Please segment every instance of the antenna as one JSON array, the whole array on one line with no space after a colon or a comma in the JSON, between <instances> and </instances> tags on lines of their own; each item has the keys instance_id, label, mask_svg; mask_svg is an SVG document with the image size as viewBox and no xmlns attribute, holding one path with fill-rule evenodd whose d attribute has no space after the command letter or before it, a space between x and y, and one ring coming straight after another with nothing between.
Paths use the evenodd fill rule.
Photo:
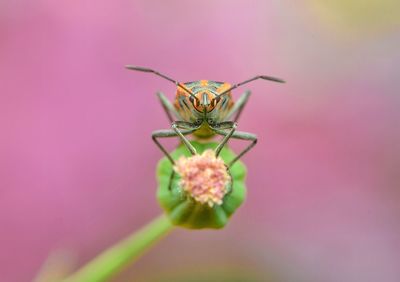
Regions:
<instances>
[{"instance_id":1,"label":"antenna","mask_svg":"<svg viewBox=\"0 0 400 282\"><path fill-rule=\"evenodd\" d=\"M147 68L143 67L128 65L126 65L125 68L132 70L144 72L153 73L156 75L161 77L173 83L178 87L182 88L184 90L192 97L198 101L200 100L188 89L183 85L177 81L159 72L152 69Z\"/></svg>"},{"instance_id":2,"label":"antenna","mask_svg":"<svg viewBox=\"0 0 400 282\"><path fill-rule=\"evenodd\" d=\"M259 75L252 78L239 83L233 85L233 86L219 94L214 99L218 98L223 95L236 88L243 85L253 81L259 79L267 80L281 83L285 83L285 81L281 79L269 76L261 75Z\"/></svg>"}]
</instances>

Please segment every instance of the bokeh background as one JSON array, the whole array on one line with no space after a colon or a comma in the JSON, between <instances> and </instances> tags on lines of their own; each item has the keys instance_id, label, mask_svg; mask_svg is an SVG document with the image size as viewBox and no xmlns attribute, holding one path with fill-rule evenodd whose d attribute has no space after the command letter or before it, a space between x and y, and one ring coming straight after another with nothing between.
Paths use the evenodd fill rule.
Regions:
<instances>
[{"instance_id":1,"label":"bokeh background","mask_svg":"<svg viewBox=\"0 0 400 282\"><path fill-rule=\"evenodd\" d=\"M400 132L399 127L400 3L395 0L216 1L44 1L14 1L0 1L0 280L7 282L31 281L49 255L60 249L72 255L80 266L100 251L146 223L161 212L155 198L155 167L162 154L152 143L150 135L154 129L168 128L169 124L154 94L161 89L171 100L174 96L174 85L148 74L129 72L122 67L127 64L152 67L181 81L204 79L237 82L257 74L273 75L288 80L282 85L259 81L235 91L234 97L251 88L253 95L239 123L239 129L259 134L259 144L243 159L248 168L248 199L233 217L228 227L220 231L198 231L176 230L136 264L120 275L115 281L381 281L400 281ZM234 150L244 145L232 142ZM178 141L170 141L169 148L173 148Z\"/></svg>"}]
</instances>

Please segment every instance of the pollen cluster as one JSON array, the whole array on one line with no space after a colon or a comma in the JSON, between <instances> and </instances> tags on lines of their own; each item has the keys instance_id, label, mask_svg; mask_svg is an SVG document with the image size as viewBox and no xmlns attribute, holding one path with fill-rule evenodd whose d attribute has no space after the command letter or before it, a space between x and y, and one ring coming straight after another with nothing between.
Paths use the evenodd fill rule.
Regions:
<instances>
[{"instance_id":1,"label":"pollen cluster","mask_svg":"<svg viewBox=\"0 0 400 282\"><path fill-rule=\"evenodd\" d=\"M189 157L181 157L175 164L174 169L181 177L180 186L184 191L196 201L203 204L208 204L211 208L216 204L221 206L223 198L228 191L227 186L231 179L223 160L216 157L214 151L209 148L200 155L196 155Z\"/></svg>"}]
</instances>

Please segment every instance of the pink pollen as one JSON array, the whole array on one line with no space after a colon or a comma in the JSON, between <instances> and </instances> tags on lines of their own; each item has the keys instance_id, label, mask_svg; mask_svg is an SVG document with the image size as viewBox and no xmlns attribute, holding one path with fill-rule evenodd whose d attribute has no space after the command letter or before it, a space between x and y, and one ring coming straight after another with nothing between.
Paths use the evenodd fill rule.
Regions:
<instances>
[{"instance_id":1,"label":"pink pollen","mask_svg":"<svg viewBox=\"0 0 400 282\"><path fill-rule=\"evenodd\" d=\"M227 186L231 179L223 160L220 158L215 157L215 152L209 149L200 154L189 157L182 157L175 163L174 170L181 176L180 185L184 191L188 193L194 200L203 204L208 204L211 208L215 204L221 205L223 198L227 192Z\"/></svg>"}]
</instances>

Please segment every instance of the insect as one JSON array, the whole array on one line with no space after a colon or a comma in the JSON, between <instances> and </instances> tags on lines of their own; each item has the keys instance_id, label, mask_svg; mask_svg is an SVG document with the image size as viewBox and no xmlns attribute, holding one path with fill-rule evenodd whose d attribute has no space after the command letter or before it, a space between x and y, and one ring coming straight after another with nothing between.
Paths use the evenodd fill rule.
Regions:
<instances>
[{"instance_id":1,"label":"insect","mask_svg":"<svg viewBox=\"0 0 400 282\"><path fill-rule=\"evenodd\" d=\"M229 168L246 153L256 145L257 141L256 135L249 133L236 130L239 117L251 94L249 90L240 96L238 100L234 102L232 96L231 91L243 85L259 79L267 80L275 82L284 83L283 79L263 75L259 75L236 84L231 85L230 83L207 80L203 80L181 83L159 72L152 69L142 67L127 65L127 69L155 74L173 83L177 86L177 90L174 105L169 101L163 93L157 91L157 95L171 123L171 129L167 130L157 130L152 133L152 139L173 165L174 160L158 140L160 138L174 137L178 136L194 156L197 151L186 137L189 133L201 138L208 138L218 134L224 137L214 150L217 157L230 138L249 141L252 142L236 156L228 165Z\"/></svg>"}]
</instances>

